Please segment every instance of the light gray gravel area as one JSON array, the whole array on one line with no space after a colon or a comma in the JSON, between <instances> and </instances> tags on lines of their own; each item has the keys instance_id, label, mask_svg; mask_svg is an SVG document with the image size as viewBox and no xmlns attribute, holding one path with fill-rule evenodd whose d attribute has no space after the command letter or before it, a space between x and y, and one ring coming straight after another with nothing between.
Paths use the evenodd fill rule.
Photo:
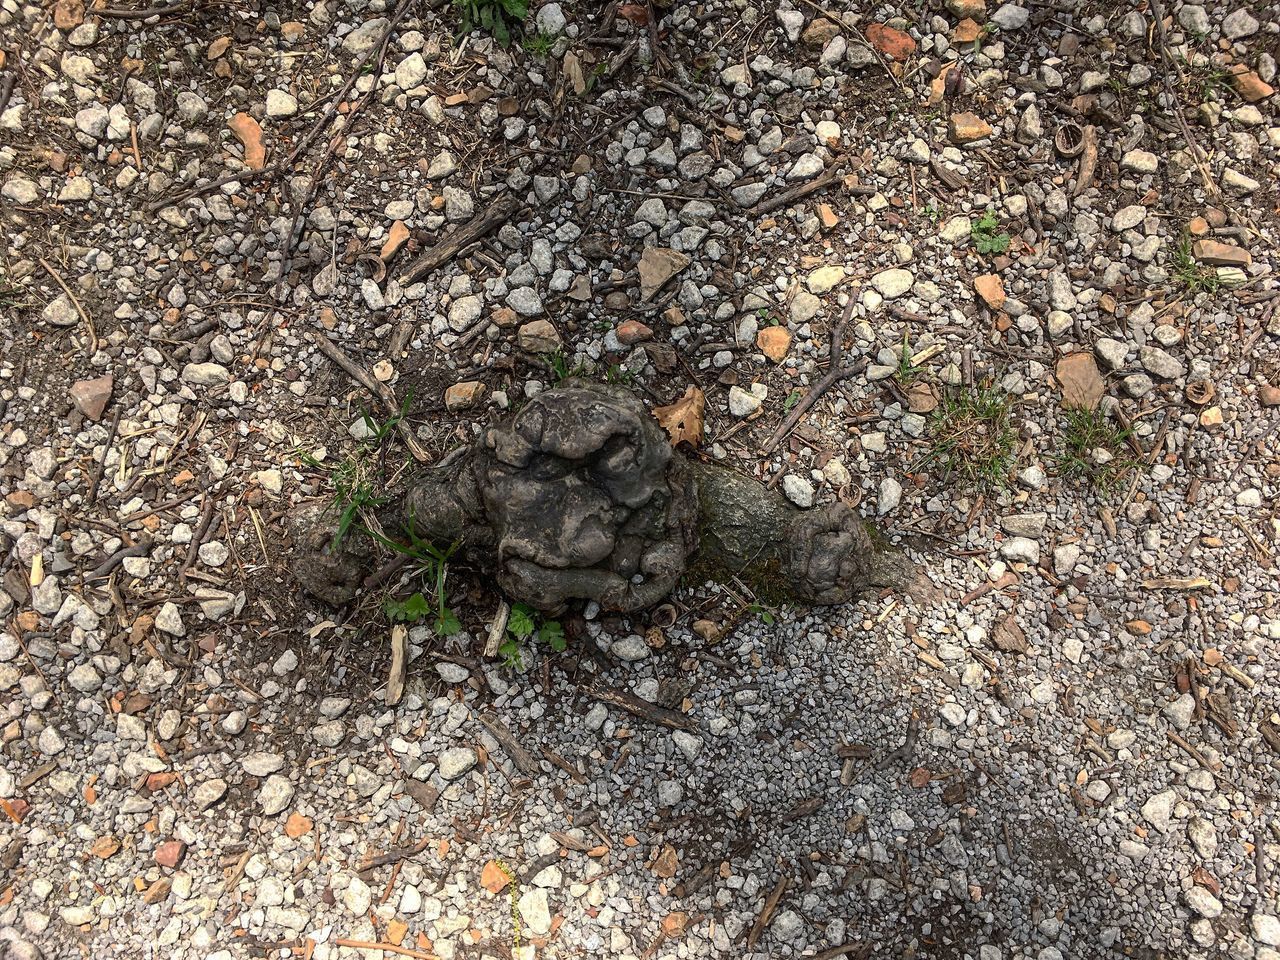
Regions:
<instances>
[{"instance_id":1,"label":"light gray gravel area","mask_svg":"<svg viewBox=\"0 0 1280 960\"><path fill-rule=\"evenodd\" d=\"M5 3L0 23L0 958L144 957L464 960L910 957L973 960L1280 958L1280 588L1280 285L1276 279L1280 5L949 0L843 8L800 0L537 5L511 47L459 32L444 3L326 0L284 5ZM292 581L287 519L301 504L393 492L532 397L570 375L630 384L655 408L695 395L705 402L698 454L737 467L806 509L840 499L856 507L919 566L916 585L834 608L772 609L749 583L692 584L648 614L626 619L589 606L560 614L567 650L529 638L504 657L483 655L502 599L461 565L449 569L450 624L396 614L426 581L371 546L366 590L343 609L310 601ZM844 362L855 364L767 454L768 437L827 371L831 329L847 315ZM393 630L407 629L405 689L388 682Z\"/></svg>"}]
</instances>

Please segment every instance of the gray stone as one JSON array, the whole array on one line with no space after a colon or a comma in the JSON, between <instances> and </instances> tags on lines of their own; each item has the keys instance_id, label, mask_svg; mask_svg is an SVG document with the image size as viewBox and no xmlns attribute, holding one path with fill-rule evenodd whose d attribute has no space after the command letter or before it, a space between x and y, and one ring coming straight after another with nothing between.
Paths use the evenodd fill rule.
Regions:
<instances>
[{"instance_id":1,"label":"gray stone","mask_svg":"<svg viewBox=\"0 0 1280 960\"><path fill-rule=\"evenodd\" d=\"M806 479L793 474L787 474L782 481L783 492L787 499L797 506L806 509L813 505L815 491L812 483Z\"/></svg>"},{"instance_id":2,"label":"gray stone","mask_svg":"<svg viewBox=\"0 0 1280 960\"><path fill-rule=\"evenodd\" d=\"M469 747L452 747L442 751L439 757L438 764L440 776L447 780L455 780L461 777L473 768L477 761L477 755L474 749Z\"/></svg>"},{"instance_id":3,"label":"gray stone","mask_svg":"<svg viewBox=\"0 0 1280 960\"><path fill-rule=\"evenodd\" d=\"M196 787L191 795L193 804L198 811L205 811L223 798L228 788L227 782L220 777L202 782Z\"/></svg>"},{"instance_id":4,"label":"gray stone","mask_svg":"<svg viewBox=\"0 0 1280 960\"><path fill-rule=\"evenodd\" d=\"M1030 15L1029 10L1014 3L1005 3L990 16L990 21L998 26L1003 31L1013 31L1021 29L1028 22Z\"/></svg>"},{"instance_id":5,"label":"gray stone","mask_svg":"<svg viewBox=\"0 0 1280 960\"><path fill-rule=\"evenodd\" d=\"M283 811L289 804L293 797L295 789L293 783L285 776L278 774L269 775L259 791L257 799L264 814L268 816L273 816Z\"/></svg>"}]
</instances>

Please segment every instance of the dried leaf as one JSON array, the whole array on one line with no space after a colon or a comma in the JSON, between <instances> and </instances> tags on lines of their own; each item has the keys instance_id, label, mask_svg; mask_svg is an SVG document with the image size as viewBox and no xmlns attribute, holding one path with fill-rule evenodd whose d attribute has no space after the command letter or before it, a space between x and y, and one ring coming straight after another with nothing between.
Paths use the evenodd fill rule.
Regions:
<instances>
[{"instance_id":1,"label":"dried leaf","mask_svg":"<svg viewBox=\"0 0 1280 960\"><path fill-rule=\"evenodd\" d=\"M680 399L669 405L655 408L653 412L660 425L667 431L673 447L684 441L695 447L701 443L704 433L704 421L705 395L697 386L690 385Z\"/></svg>"},{"instance_id":2,"label":"dried leaf","mask_svg":"<svg viewBox=\"0 0 1280 960\"><path fill-rule=\"evenodd\" d=\"M649 20L648 9L646 5L634 4L624 4L618 8L618 15L629 22L636 26L643 27L647 27Z\"/></svg>"},{"instance_id":3,"label":"dried leaf","mask_svg":"<svg viewBox=\"0 0 1280 960\"><path fill-rule=\"evenodd\" d=\"M1192 879L1196 884L1205 888L1211 892L1214 896L1218 896L1221 891L1220 885L1216 878L1203 867L1198 866L1192 870Z\"/></svg>"},{"instance_id":4,"label":"dried leaf","mask_svg":"<svg viewBox=\"0 0 1280 960\"><path fill-rule=\"evenodd\" d=\"M1025 653L1029 646L1023 631L1017 622L1015 615L1011 614L997 622L991 634L992 642L996 649L1006 652Z\"/></svg>"},{"instance_id":5,"label":"dried leaf","mask_svg":"<svg viewBox=\"0 0 1280 960\"><path fill-rule=\"evenodd\" d=\"M244 149L244 160L247 167L252 170L262 170L265 166L265 149L262 144L262 130L257 121L246 112L238 112L228 123L228 128L242 144Z\"/></svg>"},{"instance_id":6,"label":"dried leaf","mask_svg":"<svg viewBox=\"0 0 1280 960\"><path fill-rule=\"evenodd\" d=\"M1095 409L1105 392L1105 384L1091 353L1077 352L1064 357L1056 364L1055 375L1061 386L1064 405L1089 410Z\"/></svg>"},{"instance_id":7,"label":"dried leaf","mask_svg":"<svg viewBox=\"0 0 1280 960\"><path fill-rule=\"evenodd\" d=\"M572 52L567 52L563 60L563 69L564 75L575 95L582 96L587 90L586 82L580 59Z\"/></svg>"},{"instance_id":8,"label":"dried leaf","mask_svg":"<svg viewBox=\"0 0 1280 960\"><path fill-rule=\"evenodd\" d=\"M938 399L931 385L927 383L917 382L907 392L909 410L914 413L922 414L929 413L936 409L939 403Z\"/></svg>"},{"instance_id":9,"label":"dried leaf","mask_svg":"<svg viewBox=\"0 0 1280 960\"><path fill-rule=\"evenodd\" d=\"M923 767L919 767L914 769L910 775L909 781L912 787L919 789L925 787L930 783L932 778L931 771Z\"/></svg>"},{"instance_id":10,"label":"dried leaf","mask_svg":"<svg viewBox=\"0 0 1280 960\"><path fill-rule=\"evenodd\" d=\"M224 36L216 39L209 45L206 55L209 61L214 61L224 56L231 46L232 41L229 36Z\"/></svg>"}]
</instances>

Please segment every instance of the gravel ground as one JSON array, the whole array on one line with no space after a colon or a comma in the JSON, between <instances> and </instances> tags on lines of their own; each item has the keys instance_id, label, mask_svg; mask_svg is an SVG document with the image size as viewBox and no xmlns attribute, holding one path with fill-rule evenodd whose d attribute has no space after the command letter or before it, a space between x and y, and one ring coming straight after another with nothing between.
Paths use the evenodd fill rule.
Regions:
<instances>
[{"instance_id":1,"label":"gravel ground","mask_svg":"<svg viewBox=\"0 0 1280 960\"><path fill-rule=\"evenodd\" d=\"M1273 277L1280 126L1273 126L1280 5L1255 3L1162 4L954 0L825 12L809 3L543 4L511 48L455 34L456 17L439 3L176 4L154 9L0 3L0 685L0 957L790 958L1280 958L1276 551L1280 546L1280 286ZM650 616L626 620L587 609L563 617L568 651L526 643L520 669L480 655L500 598L463 568L451 571L452 636L412 623L406 693L388 698L388 600L421 586L400 567L339 611L302 598L290 578L286 519L299 503L390 491L568 373L630 382L656 406L704 397L703 453L761 478L802 506L840 498L857 505L921 565L920 588L826 610L762 610L746 585L691 586ZM768 454L767 439L825 367L831 328L849 310L845 361L860 363ZM671 708L669 727L629 714L600 695L613 688Z\"/></svg>"}]
</instances>

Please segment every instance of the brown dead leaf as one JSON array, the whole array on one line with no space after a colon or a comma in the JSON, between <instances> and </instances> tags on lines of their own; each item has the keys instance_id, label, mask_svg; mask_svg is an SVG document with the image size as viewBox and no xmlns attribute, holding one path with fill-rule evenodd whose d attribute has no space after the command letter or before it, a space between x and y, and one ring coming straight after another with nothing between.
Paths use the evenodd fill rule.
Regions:
<instances>
[{"instance_id":1,"label":"brown dead leaf","mask_svg":"<svg viewBox=\"0 0 1280 960\"><path fill-rule=\"evenodd\" d=\"M21 824L26 814L30 809L29 805L25 800L19 799L12 801L0 799L0 810L16 824Z\"/></svg>"},{"instance_id":2,"label":"brown dead leaf","mask_svg":"<svg viewBox=\"0 0 1280 960\"><path fill-rule=\"evenodd\" d=\"M618 15L634 25L640 27L647 27L649 20L648 9L646 5L634 4L624 4L618 8Z\"/></svg>"},{"instance_id":3,"label":"brown dead leaf","mask_svg":"<svg viewBox=\"0 0 1280 960\"><path fill-rule=\"evenodd\" d=\"M687 442L695 448L701 443L704 433L705 394L697 387L690 385L682 397L673 403L653 410L654 416L669 435L672 446L677 446L682 442Z\"/></svg>"},{"instance_id":4,"label":"brown dead leaf","mask_svg":"<svg viewBox=\"0 0 1280 960\"><path fill-rule=\"evenodd\" d=\"M1055 371L1055 375L1061 386L1064 405L1087 410L1094 410L1105 392L1105 384L1092 355L1084 352L1077 352L1064 357L1058 361Z\"/></svg>"},{"instance_id":5,"label":"brown dead leaf","mask_svg":"<svg viewBox=\"0 0 1280 960\"><path fill-rule=\"evenodd\" d=\"M932 776L931 771L923 767L918 767L913 770L910 776L909 781L912 787L919 789L925 787L931 782Z\"/></svg>"},{"instance_id":6,"label":"brown dead leaf","mask_svg":"<svg viewBox=\"0 0 1280 960\"><path fill-rule=\"evenodd\" d=\"M1220 885L1216 878L1203 867L1197 866L1192 872L1192 879L1196 884L1205 888L1215 896L1219 895L1221 890Z\"/></svg>"},{"instance_id":7,"label":"brown dead leaf","mask_svg":"<svg viewBox=\"0 0 1280 960\"><path fill-rule=\"evenodd\" d=\"M265 166L265 149L262 144L262 130L257 121L246 112L238 112L228 123L228 128L243 145L245 164L252 170L262 170Z\"/></svg>"},{"instance_id":8,"label":"brown dead leaf","mask_svg":"<svg viewBox=\"0 0 1280 960\"><path fill-rule=\"evenodd\" d=\"M567 52L563 60L563 73L575 95L582 96L587 90L585 78L580 59L572 52Z\"/></svg>"},{"instance_id":9,"label":"brown dead leaf","mask_svg":"<svg viewBox=\"0 0 1280 960\"><path fill-rule=\"evenodd\" d=\"M224 36L216 39L209 45L206 55L209 61L214 61L224 56L231 46L233 40L228 36Z\"/></svg>"},{"instance_id":10,"label":"brown dead leaf","mask_svg":"<svg viewBox=\"0 0 1280 960\"><path fill-rule=\"evenodd\" d=\"M55 27L61 30L72 30L79 26L83 23L85 15L85 7L82 0L58 0L54 7L53 16Z\"/></svg>"},{"instance_id":11,"label":"brown dead leaf","mask_svg":"<svg viewBox=\"0 0 1280 960\"><path fill-rule=\"evenodd\" d=\"M933 389L928 383L916 382L907 392L909 410L914 413L923 414L931 412L938 407L939 402Z\"/></svg>"},{"instance_id":12,"label":"brown dead leaf","mask_svg":"<svg viewBox=\"0 0 1280 960\"><path fill-rule=\"evenodd\" d=\"M502 891L510 881L509 873L495 860L489 860L482 869L481 885L491 893L496 894Z\"/></svg>"},{"instance_id":13,"label":"brown dead leaf","mask_svg":"<svg viewBox=\"0 0 1280 960\"><path fill-rule=\"evenodd\" d=\"M1025 653L1028 649L1029 645L1022 629L1017 622L1015 615L1010 614L997 622L991 634L992 642L995 648L1004 652Z\"/></svg>"}]
</instances>

